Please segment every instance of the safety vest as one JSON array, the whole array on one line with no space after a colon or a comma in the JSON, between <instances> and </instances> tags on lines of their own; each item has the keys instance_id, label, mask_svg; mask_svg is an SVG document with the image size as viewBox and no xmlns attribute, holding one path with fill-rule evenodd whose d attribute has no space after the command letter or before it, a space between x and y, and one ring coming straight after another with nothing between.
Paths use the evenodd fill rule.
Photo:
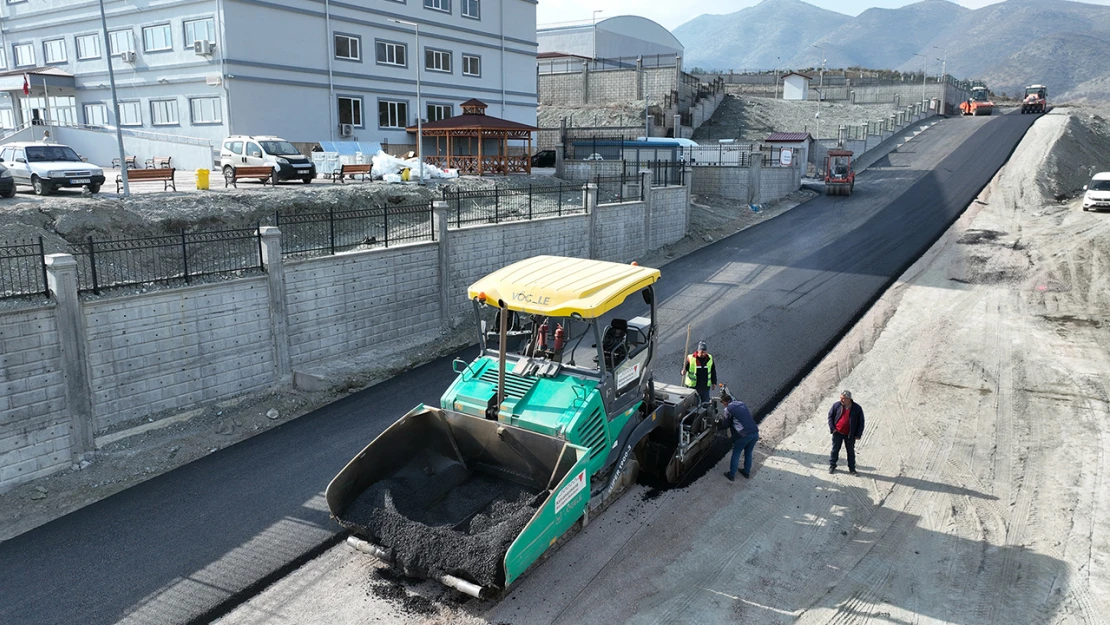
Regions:
<instances>
[{"instance_id":1,"label":"safety vest","mask_svg":"<svg viewBox=\"0 0 1110 625\"><path fill-rule=\"evenodd\" d=\"M687 357L687 364L684 381L685 386L692 388L696 387L697 373L698 368L696 355L692 354ZM713 355L707 354L708 358L705 365L700 366L706 368L706 379L708 385L710 381L709 374L713 366Z\"/></svg>"}]
</instances>

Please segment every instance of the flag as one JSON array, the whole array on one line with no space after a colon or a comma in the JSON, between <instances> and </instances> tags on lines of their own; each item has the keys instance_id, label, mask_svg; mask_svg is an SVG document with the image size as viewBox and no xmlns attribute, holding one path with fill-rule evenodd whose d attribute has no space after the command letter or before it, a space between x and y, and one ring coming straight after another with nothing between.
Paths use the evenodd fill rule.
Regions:
<instances>
[{"instance_id":1,"label":"flag","mask_svg":"<svg viewBox=\"0 0 1110 625\"><path fill-rule=\"evenodd\" d=\"M29 95L30 89L29 77L26 73L24 76L23 91L24 95Z\"/></svg>"}]
</instances>

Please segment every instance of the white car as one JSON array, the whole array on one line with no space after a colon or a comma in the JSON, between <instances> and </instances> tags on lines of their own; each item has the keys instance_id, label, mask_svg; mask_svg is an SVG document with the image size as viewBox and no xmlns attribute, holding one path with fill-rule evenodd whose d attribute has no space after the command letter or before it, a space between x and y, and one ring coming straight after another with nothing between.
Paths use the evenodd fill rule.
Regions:
<instances>
[{"instance_id":1,"label":"white car","mask_svg":"<svg viewBox=\"0 0 1110 625\"><path fill-rule=\"evenodd\" d=\"M31 186L36 194L41 196L48 195L58 188L69 187L86 187L90 193L98 193L105 180L104 172L100 167L86 163L73 149L66 145L36 142L6 144L0 147L0 161L11 173L17 185Z\"/></svg>"},{"instance_id":2,"label":"white car","mask_svg":"<svg viewBox=\"0 0 1110 625\"><path fill-rule=\"evenodd\" d=\"M289 142L274 136L248 136L238 135L225 138L221 146L220 163L225 177L230 177L232 168L242 166L269 166L275 170L277 180L300 180L308 185L316 176L316 168L314 163Z\"/></svg>"},{"instance_id":3,"label":"white car","mask_svg":"<svg viewBox=\"0 0 1110 625\"><path fill-rule=\"evenodd\" d=\"M1084 186L1083 209L1085 211L1101 209L1110 209L1110 172L1104 172L1095 174L1089 184Z\"/></svg>"}]
</instances>

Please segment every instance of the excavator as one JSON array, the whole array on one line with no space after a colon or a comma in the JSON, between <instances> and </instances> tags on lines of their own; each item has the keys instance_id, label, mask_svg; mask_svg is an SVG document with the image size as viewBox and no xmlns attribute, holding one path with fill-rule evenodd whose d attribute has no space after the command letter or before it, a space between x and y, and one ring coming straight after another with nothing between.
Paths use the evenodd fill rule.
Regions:
<instances>
[{"instance_id":1,"label":"excavator","mask_svg":"<svg viewBox=\"0 0 1110 625\"><path fill-rule=\"evenodd\" d=\"M970 95L968 99L960 104L960 110L963 115L992 115L995 104L990 100L988 89L984 86L971 87Z\"/></svg>"},{"instance_id":2,"label":"excavator","mask_svg":"<svg viewBox=\"0 0 1110 625\"><path fill-rule=\"evenodd\" d=\"M347 544L375 557L407 576L435 580L472 597L493 598L502 593L561 540L569 537L643 476L659 484L677 484L710 450L717 431L718 397L703 403L694 390L653 380L658 330L654 284L661 276L659 269L568 257L538 256L507 265L468 287L478 333L479 353L473 361L455 360L456 378L442 396L439 406L417 405L368 444L329 482L325 497L333 518L349 532ZM642 299L641 315L619 318L617 308L633 295Z\"/></svg>"},{"instance_id":3,"label":"excavator","mask_svg":"<svg viewBox=\"0 0 1110 625\"><path fill-rule=\"evenodd\" d=\"M1021 105L1021 113L1042 113L1046 112L1048 108L1047 97L1047 87L1043 85L1034 84L1025 88L1025 95Z\"/></svg>"}]
</instances>

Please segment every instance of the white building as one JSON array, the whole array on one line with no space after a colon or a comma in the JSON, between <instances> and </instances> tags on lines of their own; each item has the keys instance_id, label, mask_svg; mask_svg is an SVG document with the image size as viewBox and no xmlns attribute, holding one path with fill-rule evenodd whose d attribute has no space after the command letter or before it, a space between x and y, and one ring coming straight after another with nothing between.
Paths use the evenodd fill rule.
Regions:
<instances>
[{"instance_id":1,"label":"white building","mask_svg":"<svg viewBox=\"0 0 1110 625\"><path fill-rule=\"evenodd\" d=\"M783 100L807 100L808 96L809 84L812 78L806 75L794 71L782 76L783 86Z\"/></svg>"},{"instance_id":2,"label":"white building","mask_svg":"<svg viewBox=\"0 0 1110 625\"><path fill-rule=\"evenodd\" d=\"M491 114L529 125L537 123L535 2L531 0L385 0L370 3L288 0L104 0L108 27L108 45L101 29L99 2L64 0L5 0L0 6L0 141L29 140L34 132L33 119L59 126L53 134L59 141L73 142L77 132L85 134L80 152L96 163L116 155L114 133L103 131L114 124L105 47L111 52L127 152L160 149L182 167L211 166L213 159L197 164L198 144L217 146L229 134L273 134L298 143L347 138L409 147L416 139L404 129L416 122L418 66L424 119L433 120L458 114L460 103L476 97L489 104ZM30 77L29 95L23 91L24 75ZM415 24L419 25L419 51L416 45Z\"/></svg>"},{"instance_id":3,"label":"white building","mask_svg":"<svg viewBox=\"0 0 1110 625\"><path fill-rule=\"evenodd\" d=\"M547 25L538 29L536 33L540 53L551 53L595 59L612 59L655 56L682 57L684 50L682 44L666 28L651 20L637 16L618 16L597 21Z\"/></svg>"}]
</instances>

